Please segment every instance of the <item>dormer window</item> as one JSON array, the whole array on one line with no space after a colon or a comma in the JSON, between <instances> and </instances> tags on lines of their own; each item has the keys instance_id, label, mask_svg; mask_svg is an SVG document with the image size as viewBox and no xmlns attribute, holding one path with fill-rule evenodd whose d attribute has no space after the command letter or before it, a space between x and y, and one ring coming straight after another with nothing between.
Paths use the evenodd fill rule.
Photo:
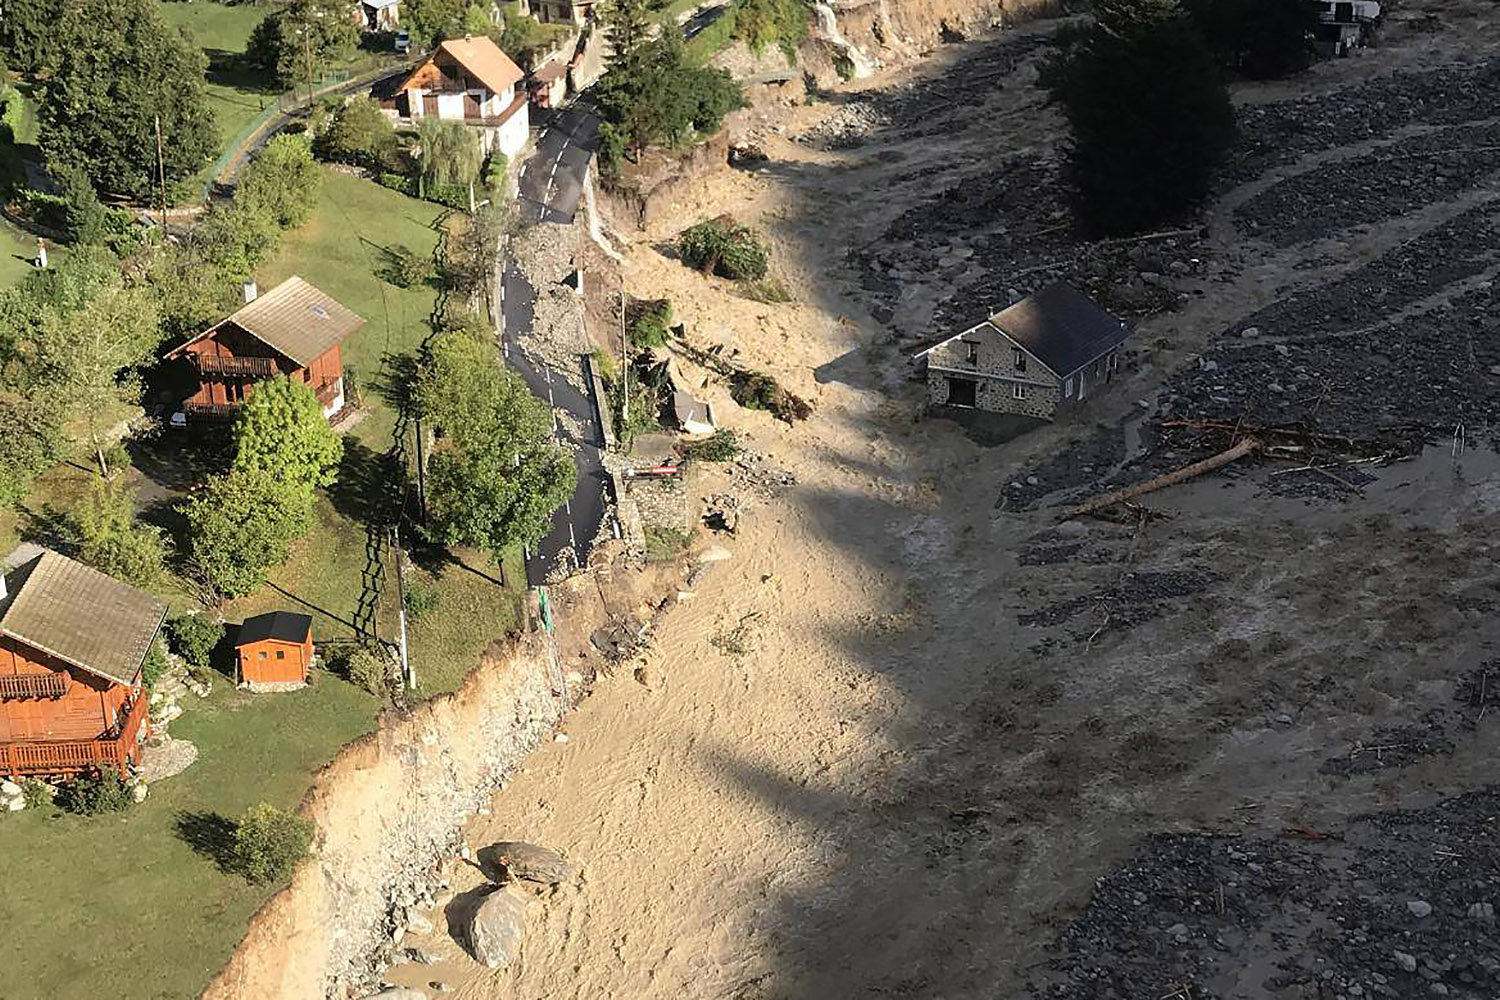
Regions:
<instances>
[{"instance_id":1,"label":"dormer window","mask_svg":"<svg viewBox=\"0 0 1500 1000\"><path fill-rule=\"evenodd\" d=\"M971 364L977 364L979 360L979 343L970 341L963 341L966 351L966 361Z\"/></svg>"},{"instance_id":2,"label":"dormer window","mask_svg":"<svg viewBox=\"0 0 1500 1000\"><path fill-rule=\"evenodd\" d=\"M1015 372L1025 372L1027 369L1027 361L1025 352L1019 348L1013 350L1013 363Z\"/></svg>"}]
</instances>

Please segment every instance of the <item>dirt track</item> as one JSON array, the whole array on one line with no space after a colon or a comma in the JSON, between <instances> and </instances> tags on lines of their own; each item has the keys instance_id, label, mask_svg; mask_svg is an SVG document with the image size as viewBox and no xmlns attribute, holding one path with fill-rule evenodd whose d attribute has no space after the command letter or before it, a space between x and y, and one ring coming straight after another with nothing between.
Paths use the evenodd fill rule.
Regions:
<instances>
[{"instance_id":1,"label":"dirt track","mask_svg":"<svg viewBox=\"0 0 1500 1000\"><path fill-rule=\"evenodd\" d=\"M471 844L520 837L560 847L581 867L580 880L534 907L520 962L461 984L459 998L1278 997L1493 995L1494 928L1466 908L1496 899L1487 798L1401 821L1356 816L1425 806L1493 781L1500 715L1483 711L1497 626L1494 576L1500 509L1495 456L1476 447L1453 459L1453 424L1481 443L1500 404L1493 310L1496 174L1488 163L1412 157L1441 125L1463 146L1500 108L1456 77L1500 50L1492 4L1408 3L1441 16L1436 33L1393 24L1385 48L1237 96L1254 109L1240 158L1203 231L1132 246L1080 248L1057 226L1050 171L1057 125L1031 88L1036 47L1024 37L949 47L871 102L905 109L836 149L763 131L768 167L725 176L627 254L626 287L637 296L671 296L694 341L736 349L815 402L814 419L792 431L732 406L722 385L705 390L728 421L796 475L798 485L754 507L730 549L667 620L643 686L622 671L570 719L568 741L541 750L470 835ZM1126 377L1078 420L984 447L951 422L926 419L899 345L1004 300L1017 269L1049 264L1027 280L1065 274L1142 318ZM1443 444L1330 491L1285 490L1287 464L1246 468L1153 498L1169 519L1136 524L1057 523L1050 504L1183 461L1196 443L1161 440L1152 419L1170 415L1307 417L1307 398L1343 432L1391 435L1392 449L1443 435ZM727 210L770 231L793 306L750 303L661 256L652 246L698 218ZM978 101L921 103L925 78L966 57L1003 68ZM1339 103L1286 104L1335 90L1367 110L1358 136L1328 124ZM1358 161L1357 190L1317 188L1316 173L1338 160ZM752 613L748 653L730 657L711 641ZM1135 857L1072 932L1095 883ZM798 109L791 134L843 108ZM965 206L946 213L936 194L964 190ZM409 966L392 977L418 984L434 974ZM1366 81L1398 70L1414 74L1372 89Z\"/></svg>"}]
</instances>

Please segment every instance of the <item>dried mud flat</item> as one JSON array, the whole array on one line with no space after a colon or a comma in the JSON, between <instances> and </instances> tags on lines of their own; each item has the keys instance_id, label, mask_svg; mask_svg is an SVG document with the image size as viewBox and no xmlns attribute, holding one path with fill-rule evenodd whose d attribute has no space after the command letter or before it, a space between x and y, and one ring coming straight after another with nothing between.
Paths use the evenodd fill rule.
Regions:
<instances>
[{"instance_id":1,"label":"dried mud flat","mask_svg":"<svg viewBox=\"0 0 1500 1000\"><path fill-rule=\"evenodd\" d=\"M532 910L519 962L458 985L457 997L1011 997L1038 1000L1500 996L1495 760L1500 743L1495 564L1500 552L1500 459L1485 446L1500 412L1500 334L1493 319L1500 190L1488 159L1454 151L1486 145L1500 106L1500 27L1488 2L1432 2L1405 4L1380 49L1277 85L1242 88L1244 145L1203 223L1141 243L1084 244L1069 233L1053 188L1058 124L1032 87L1039 48L1028 31L937 51L929 63L776 122L751 117L741 126L771 157L761 171L723 176L627 251L623 276L631 294L669 297L698 347L722 345L814 402L814 418L792 430L731 404L724 386L683 360L697 391L795 481L742 519L727 558L692 576L635 681L623 670L569 720L567 742L542 749L470 834L473 845L520 837L563 849L580 875ZM927 418L902 345L1059 275L1089 287L1140 324L1127 372L1075 420L986 445L952 422ZM1334 472L1340 481L1252 463L1151 498L1160 519L1057 523L1056 504L1180 465L1215 446L1210 436L1164 432L1169 417L1301 424L1377 442L1392 460ZM768 231L792 305L751 303L651 249L698 218L727 211ZM986 86L953 101L967 59ZM732 476L708 472L703 495L736 492Z\"/></svg>"}]
</instances>

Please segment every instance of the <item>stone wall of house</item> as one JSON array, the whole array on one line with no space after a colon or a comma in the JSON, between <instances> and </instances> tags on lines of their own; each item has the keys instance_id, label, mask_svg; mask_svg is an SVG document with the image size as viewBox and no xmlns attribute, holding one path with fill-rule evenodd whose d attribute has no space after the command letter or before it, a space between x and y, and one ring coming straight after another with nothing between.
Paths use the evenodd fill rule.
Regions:
<instances>
[{"instance_id":1,"label":"stone wall of house","mask_svg":"<svg viewBox=\"0 0 1500 1000\"><path fill-rule=\"evenodd\" d=\"M1053 416L1060 396L1060 381L1034 356L984 324L928 354L928 385L931 403L942 405L948 404L948 378L968 370L995 377L977 377L976 408L992 412L1024 414L1049 419ZM1014 388L1020 384L1026 393L1024 398L1015 398Z\"/></svg>"},{"instance_id":2,"label":"stone wall of house","mask_svg":"<svg viewBox=\"0 0 1500 1000\"><path fill-rule=\"evenodd\" d=\"M1026 398L1016 399L1011 388L1012 384L976 375L976 408L988 412L1021 414L1046 419L1054 418L1058 402L1057 389L1041 386L1028 386ZM962 377L962 373L952 373L930 368L927 375L929 402L936 406L947 406L949 402L949 377Z\"/></svg>"},{"instance_id":3,"label":"stone wall of house","mask_svg":"<svg viewBox=\"0 0 1500 1000\"><path fill-rule=\"evenodd\" d=\"M262 906L227 966L203 994L203 1000L240 1000L245 997L310 999L359 995L392 955L392 910L435 890L436 867L459 846L462 826L489 799L495 787L554 727L577 691L559 675L550 640L535 634L492 647L481 665L459 691L430 700L407 712L387 711L376 731L346 747L318 776L299 810L318 825L313 859L299 868L291 884Z\"/></svg>"}]
</instances>

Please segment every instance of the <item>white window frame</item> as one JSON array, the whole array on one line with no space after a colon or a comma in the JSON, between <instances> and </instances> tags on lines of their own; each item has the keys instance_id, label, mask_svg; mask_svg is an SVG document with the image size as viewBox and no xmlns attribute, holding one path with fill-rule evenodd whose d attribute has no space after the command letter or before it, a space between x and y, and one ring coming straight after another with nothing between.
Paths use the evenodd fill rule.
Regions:
<instances>
[{"instance_id":1,"label":"white window frame","mask_svg":"<svg viewBox=\"0 0 1500 1000\"><path fill-rule=\"evenodd\" d=\"M1026 385L1021 383L1012 383L1012 398L1018 400L1023 400L1027 398L1028 394Z\"/></svg>"},{"instance_id":2,"label":"white window frame","mask_svg":"<svg viewBox=\"0 0 1500 1000\"><path fill-rule=\"evenodd\" d=\"M1073 394L1074 380L1071 376L1064 381L1063 394L1064 398L1071 398Z\"/></svg>"},{"instance_id":3,"label":"white window frame","mask_svg":"<svg viewBox=\"0 0 1500 1000\"><path fill-rule=\"evenodd\" d=\"M1025 372L1027 369L1027 361L1026 352L1021 348L1015 347L1013 357L1013 367L1016 372Z\"/></svg>"}]
</instances>

